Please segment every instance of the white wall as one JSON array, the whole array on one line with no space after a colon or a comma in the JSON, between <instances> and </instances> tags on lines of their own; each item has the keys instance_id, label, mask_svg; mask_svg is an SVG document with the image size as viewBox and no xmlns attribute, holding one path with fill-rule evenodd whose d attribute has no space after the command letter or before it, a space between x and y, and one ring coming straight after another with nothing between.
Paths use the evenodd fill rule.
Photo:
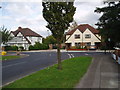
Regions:
<instances>
[{"instance_id":1,"label":"white wall","mask_svg":"<svg viewBox=\"0 0 120 90\"><path fill-rule=\"evenodd\" d=\"M73 47L74 45L75 47L75 43L82 42L80 43L85 42L83 43L91 42L91 45L95 45L95 42L102 42L88 29L86 29L83 33L77 29L70 37L65 43L71 43ZM80 39L75 39L75 34L80 34ZM91 38L85 38L85 34L91 34ZM65 37L68 38L68 37L69 36Z\"/></svg>"},{"instance_id":2,"label":"white wall","mask_svg":"<svg viewBox=\"0 0 120 90\"><path fill-rule=\"evenodd\" d=\"M42 43L42 37L29 37L28 35L27 39L31 42L32 46L33 44L34 46L35 42L39 42Z\"/></svg>"},{"instance_id":3,"label":"white wall","mask_svg":"<svg viewBox=\"0 0 120 90\"><path fill-rule=\"evenodd\" d=\"M95 42L102 42L94 35L96 34L94 34L88 29L86 29L83 33L83 41L86 42L91 42L91 45L95 45ZM85 38L85 34L90 34L91 36L91 38Z\"/></svg>"}]
</instances>

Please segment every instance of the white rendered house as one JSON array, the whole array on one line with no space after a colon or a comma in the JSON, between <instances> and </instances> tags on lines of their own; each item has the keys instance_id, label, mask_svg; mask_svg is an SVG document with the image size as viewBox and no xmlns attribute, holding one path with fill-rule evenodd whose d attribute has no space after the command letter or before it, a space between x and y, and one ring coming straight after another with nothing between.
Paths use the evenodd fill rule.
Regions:
<instances>
[{"instance_id":1,"label":"white rendered house","mask_svg":"<svg viewBox=\"0 0 120 90\"><path fill-rule=\"evenodd\" d=\"M24 48L24 49L28 50L28 49L30 45L34 45L36 41L37 42L43 43L42 42L42 36L31 30L32 29L19 27L18 28L16 31L11 31L11 36L14 38L8 42L7 43L8 45L13 46L14 45L19 46L23 46Z\"/></svg>"},{"instance_id":2,"label":"white rendered house","mask_svg":"<svg viewBox=\"0 0 120 90\"><path fill-rule=\"evenodd\" d=\"M76 27L76 28L66 33L66 42L65 43L68 49L69 48L72 46L84 46L82 47L93 45L99 46L101 41L101 36L99 36L99 31L94 28L88 24L83 24Z\"/></svg>"}]
</instances>

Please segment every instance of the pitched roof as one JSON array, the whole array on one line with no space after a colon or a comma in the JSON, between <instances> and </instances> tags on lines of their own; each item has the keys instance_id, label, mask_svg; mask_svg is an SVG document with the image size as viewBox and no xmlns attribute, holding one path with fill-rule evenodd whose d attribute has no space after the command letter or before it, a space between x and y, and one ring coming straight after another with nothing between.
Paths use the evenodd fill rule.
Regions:
<instances>
[{"instance_id":1,"label":"pitched roof","mask_svg":"<svg viewBox=\"0 0 120 90\"><path fill-rule=\"evenodd\" d=\"M100 32L88 24L82 24L80 25L74 29L68 32L67 35L72 35L77 29L81 31L82 33L88 28L92 33L97 34Z\"/></svg>"},{"instance_id":2,"label":"pitched roof","mask_svg":"<svg viewBox=\"0 0 120 90\"><path fill-rule=\"evenodd\" d=\"M25 36L23 37L29 36L42 37L41 35L40 35L28 28L24 28L18 27L19 28L15 31L12 31L12 32L16 37L18 33L20 32Z\"/></svg>"}]
</instances>

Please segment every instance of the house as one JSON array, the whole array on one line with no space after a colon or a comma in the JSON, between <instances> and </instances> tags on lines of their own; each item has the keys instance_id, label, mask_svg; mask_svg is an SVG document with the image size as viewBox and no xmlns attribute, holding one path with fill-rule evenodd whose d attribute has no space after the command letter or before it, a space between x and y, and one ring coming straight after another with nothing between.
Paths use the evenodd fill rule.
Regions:
<instances>
[{"instance_id":1,"label":"house","mask_svg":"<svg viewBox=\"0 0 120 90\"><path fill-rule=\"evenodd\" d=\"M82 49L82 47L94 45L98 47L99 47L101 40L101 36L99 36L99 31L94 28L88 24L83 24L76 27L76 28L66 33L66 39L65 43L67 47L68 48L72 48L70 47L77 46L75 47L80 46Z\"/></svg>"},{"instance_id":2,"label":"house","mask_svg":"<svg viewBox=\"0 0 120 90\"><path fill-rule=\"evenodd\" d=\"M7 43L8 45L13 46L14 45L19 46L23 46L24 48L24 49L28 50L28 49L30 45L34 45L36 41L37 42L43 43L42 42L42 36L31 30L32 29L19 27L18 28L16 31L11 31L11 36L14 38L8 42Z\"/></svg>"}]
</instances>

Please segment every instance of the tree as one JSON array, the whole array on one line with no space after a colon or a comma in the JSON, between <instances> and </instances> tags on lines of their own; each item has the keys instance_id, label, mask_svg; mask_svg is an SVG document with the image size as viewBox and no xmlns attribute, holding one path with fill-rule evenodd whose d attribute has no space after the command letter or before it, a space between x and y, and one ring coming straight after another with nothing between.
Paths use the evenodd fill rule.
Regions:
<instances>
[{"instance_id":1,"label":"tree","mask_svg":"<svg viewBox=\"0 0 120 90\"><path fill-rule=\"evenodd\" d=\"M112 43L117 43L115 42L120 43L120 1L118 2L109 2L108 3L107 2L108 6L101 8L96 8L95 12L99 13L103 13L103 15L99 18L99 22L95 25L97 25L99 30L100 30L101 35L104 39L105 42L108 42L109 37Z\"/></svg>"},{"instance_id":2,"label":"tree","mask_svg":"<svg viewBox=\"0 0 120 90\"><path fill-rule=\"evenodd\" d=\"M75 12L76 8L72 5L75 3L71 2L49 2L50 1L48 0L48 2L43 2L42 1L43 11L43 15L44 19L48 22L48 25L46 27L51 31L54 38L56 39L57 43L57 53L58 65L58 69L62 69L61 60L61 55L60 51L61 43L63 40L64 36L64 32L70 25L69 23L73 21L73 16Z\"/></svg>"},{"instance_id":3,"label":"tree","mask_svg":"<svg viewBox=\"0 0 120 90\"><path fill-rule=\"evenodd\" d=\"M48 44L48 45L51 44L56 44L57 42L55 38L51 35L45 38L43 43Z\"/></svg>"},{"instance_id":4,"label":"tree","mask_svg":"<svg viewBox=\"0 0 120 90\"><path fill-rule=\"evenodd\" d=\"M5 44L7 44L5 43L12 39L11 35L10 37L10 31L6 28L4 27L6 26L2 26L0 29L0 33L2 34L2 43Z\"/></svg>"}]
</instances>

